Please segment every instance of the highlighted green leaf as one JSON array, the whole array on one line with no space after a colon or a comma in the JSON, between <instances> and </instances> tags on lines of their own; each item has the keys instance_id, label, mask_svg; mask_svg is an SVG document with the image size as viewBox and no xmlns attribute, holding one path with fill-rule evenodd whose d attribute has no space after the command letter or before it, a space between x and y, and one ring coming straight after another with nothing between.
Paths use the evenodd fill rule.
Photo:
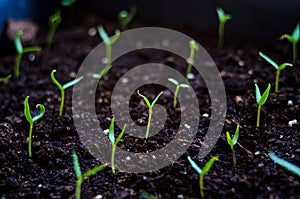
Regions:
<instances>
[{"instance_id":1,"label":"highlighted green leaf","mask_svg":"<svg viewBox=\"0 0 300 199\"><path fill-rule=\"evenodd\" d=\"M82 174L80 169L79 160L78 162L78 157L75 151L73 149L72 153L73 161L74 169L77 179L78 179L82 178Z\"/></svg>"},{"instance_id":2,"label":"highlighted green leaf","mask_svg":"<svg viewBox=\"0 0 300 199\"><path fill-rule=\"evenodd\" d=\"M101 171L106 168L106 165L104 164L97 166L83 174L82 177L85 179L91 176L96 174L96 173Z\"/></svg>"},{"instance_id":3,"label":"highlighted green leaf","mask_svg":"<svg viewBox=\"0 0 300 199\"><path fill-rule=\"evenodd\" d=\"M190 156L188 156L188 159L192 167L196 170L199 175L202 174L202 169L192 160Z\"/></svg>"},{"instance_id":4,"label":"highlighted green leaf","mask_svg":"<svg viewBox=\"0 0 300 199\"><path fill-rule=\"evenodd\" d=\"M271 151L269 151L269 155L272 160L276 163L280 165L290 171L294 173L300 177L300 167L297 166L281 158L280 158L277 156Z\"/></svg>"}]
</instances>

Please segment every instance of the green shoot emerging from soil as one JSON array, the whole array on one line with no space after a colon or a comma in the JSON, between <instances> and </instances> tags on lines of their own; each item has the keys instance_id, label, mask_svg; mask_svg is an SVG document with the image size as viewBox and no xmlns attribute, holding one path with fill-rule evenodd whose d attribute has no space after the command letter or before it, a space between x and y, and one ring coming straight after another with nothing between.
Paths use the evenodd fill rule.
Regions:
<instances>
[{"instance_id":1,"label":"green shoot emerging from soil","mask_svg":"<svg viewBox=\"0 0 300 199\"><path fill-rule=\"evenodd\" d=\"M236 166L236 158L234 148L233 148L234 146L237 142L239 135L239 125L237 125L235 133L233 137L232 139L230 135L230 134L227 130L226 135L227 141L230 146L230 147L232 151L232 155L234 167Z\"/></svg>"},{"instance_id":2,"label":"green shoot emerging from soil","mask_svg":"<svg viewBox=\"0 0 300 199\"><path fill-rule=\"evenodd\" d=\"M28 151L30 159L32 156L31 144L32 142L32 134L33 126L34 122L41 118L44 114L45 112L45 108L42 104L38 104L37 103L36 108L39 108L40 110L38 114L32 118L30 111L30 108L28 100L29 100L29 96L27 96L24 101L24 114L27 121L29 122L30 126L28 141Z\"/></svg>"},{"instance_id":3,"label":"green shoot emerging from soil","mask_svg":"<svg viewBox=\"0 0 300 199\"><path fill-rule=\"evenodd\" d=\"M188 159L192 167L198 172L199 176L199 185L201 198L204 198L203 185L203 181L204 177L210 170L215 161L218 160L218 157L214 156L208 161L202 169L192 160L190 156L188 156Z\"/></svg>"},{"instance_id":4,"label":"green shoot emerging from soil","mask_svg":"<svg viewBox=\"0 0 300 199\"><path fill-rule=\"evenodd\" d=\"M230 19L231 19L231 15L227 14L226 15L222 8L218 8L216 9L219 21L219 30L218 34L219 38L218 43L218 49L222 49L224 44L224 27L226 22Z\"/></svg>"},{"instance_id":5,"label":"green shoot emerging from soil","mask_svg":"<svg viewBox=\"0 0 300 199\"><path fill-rule=\"evenodd\" d=\"M5 77L1 77L0 79L0 82L3 82L11 78L13 76L11 74Z\"/></svg>"},{"instance_id":6,"label":"green shoot emerging from soil","mask_svg":"<svg viewBox=\"0 0 300 199\"><path fill-rule=\"evenodd\" d=\"M136 6L132 6L129 12L129 13L125 10L120 11L118 17L121 29L122 30L126 30L129 23L131 22L135 15L137 10L137 7Z\"/></svg>"},{"instance_id":7,"label":"green shoot emerging from soil","mask_svg":"<svg viewBox=\"0 0 300 199\"><path fill-rule=\"evenodd\" d=\"M65 89L66 89L74 85L80 81L82 78L83 80L83 76L80 77L67 83L63 85L60 84L56 79L54 75L54 74L56 71L57 70L52 70L51 74L51 78L54 84L60 89L61 93L61 100L59 112L59 116L62 116L63 112L64 103L65 99Z\"/></svg>"},{"instance_id":8,"label":"green shoot emerging from soil","mask_svg":"<svg viewBox=\"0 0 300 199\"><path fill-rule=\"evenodd\" d=\"M75 0L61 0L61 5L64 6L70 6L75 5L73 4L77 1Z\"/></svg>"},{"instance_id":9,"label":"green shoot emerging from soil","mask_svg":"<svg viewBox=\"0 0 300 199\"><path fill-rule=\"evenodd\" d=\"M112 65L108 65L98 74L93 74L92 77L96 79L99 79L99 83L98 86L101 86L102 81L103 77L107 74L112 67Z\"/></svg>"},{"instance_id":10,"label":"green shoot emerging from soil","mask_svg":"<svg viewBox=\"0 0 300 199\"><path fill-rule=\"evenodd\" d=\"M286 38L286 39L292 43L293 47L293 64L296 64L297 58L297 45L299 41L300 37L300 26L298 23L297 25L292 33L292 35L286 34L282 35L280 39L281 39L281 40Z\"/></svg>"},{"instance_id":11,"label":"green shoot emerging from soil","mask_svg":"<svg viewBox=\"0 0 300 199\"><path fill-rule=\"evenodd\" d=\"M277 71L276 73L275 86L275 92L278 92L278 88L280 73L282 70L286 68L286 66L294 66L290 63L283 63L280 65L279 65L266 55L261 52L259 52L259 55L272 65Z\"/></svg>"},{"instance_id":12,"label":"green shoot emerging from soil","mask_svg":"<svg viewBox=\"0 0 300 199\"><path fill-rule=\"evenodd\" d=\"M145 102L148 107L149 111L148 121L147 126L146 134L145 138L147 139L149 135L151 120L152 116L153 108L155 104L159 98L163 93L164 92L160 92L156 97L150 105L150 101L147 98L147 97L141 94L140 95L139 89L137 92L139 96L141 96Z\"/></svg>"},{"instance_id":13,"label":"green shoot emerging from soil","mask_svg":"<svg viewBox=\"0 0 300 199\"><path fill-rule=\"evenodd\" d=\"M98 32L99 34L106 46L106 55L107 63L110 63L111 62L112 54L112 44L116 42L120 35L120 31L118 30L119 29L115 30L115 35L111 37L108 37L108 36L106 32L102 26L98 26Z\"/></svg>"},{"instance_id":14,"label":"green shoot emerging from soil","mask_svg":"<svg viewBox=\"0 0 300 199\"><path fill-rule=\"evenodd\" d=\"M173 107L175 108L177 104L177 100L179 89L180 88L189 88L189 85L185 84L178 84L180 83L176 80L172 78L168 78L168 82L169 81L176 85L175 94L174 92Z\"/></svg>"},{"instance_id":15,"label":"green shoot emerging from soil","mask_svg":"<svg viewBox=\"0 0 300 199\"><path fill-rule=\"evenodd\" d=\"M115 174L115 167L114 160L116 147L119 141L120 141L124 134L126 128L126 124L124 125L122 130L121 132L115 140L114 123L114 118L112 118L111 123L109 129L109 135L108 133L109 139L112 145L112 149L111 164L113 174Z\"/></svg>"},{"instance_id":16,"label":"green shoot emerging from soil","mask_svg":"<svg viewBox=\"0 0 300 199\"><path fill-rule=\"evenodd\" d=\"M60 13L60 10L56 10L54 14L50 16L49 21L49 30L46 40L46 47L49 48L52 44L53 39L57 28L61 22L62 20Z\"/></svg>"},{"instance_id":17,"label":"green shoot emerging from soil","mask_svg":"<svg viewBox=\"0 0 300 199\"><path fill-rule=\"evenodd\" d=\"M258 105L257 118L256 128L257 127L261 126L260 125L260 118L261 106L266 102L269 95L269 93L271 86L269 82L267 89L264 91L263 95L261 95L260 90L257 84L255 84L256 101Z\"/></svg>"},{"instance_id":18,"label":"green shoot emerging from soil","mask_svg":"<svg viewBox=\"0 0 300 199\"><path fill-rule=\"evenodd\" d=\"M186 75L186 78L188 78L188 77L191 72L192 66L194 63L194 57L195 51L199 51L200 48L198 44L193 40L192 39L189 43L190 50L190 54L188 60L187 58L188 64Z\"/></svg>"},{"instance_id":19,"label":"green shoot emerging from soil","mask_svg":"<svg viewBox=\"0 0 300 199\"><path fill-rule=\"evenodd\" d=\"M15 47L17 51L17 55L14 68L14 76L17 77L19 76L19 69L21 60L24 53L36 52L41 51L41 47L37 46L31 47L25 47L24 49L21 40L21 38L22 32L18 31L15 36L14 41Z\"/></svg>"},{"instance_id":20,"label":"green shoot emerging from soil","mask_svg":"<svg viewBox=\"0 0 300 199\"><path fill-rule=\"evenodd\" d=\"M83 181L84 180L91 176L95 175L98 172L102 171L106 166L107 165L103 164L99 166L97 166L92 169L88 171L83 174L81 172L80 165L78 159L78 157L75 151L74 150L72 151L73 163L75 172L77 179L76 184L75 195L76 199L80 199L81 189L81 185Z\"/></svg>"},{"instance_id":21,"label":"green shoot emerging from soil","mask_svg":"<svg viewBox=\"0 0 300 199\"><path fill-rule=\"evenodd\" d=\"M276 163L280 165L286 169L294 173L300 177L300 167L297 166L281 158L280 158L277 156L271 151L269 151L269 155L272 160Z\"/></svg>"}]
</instances>

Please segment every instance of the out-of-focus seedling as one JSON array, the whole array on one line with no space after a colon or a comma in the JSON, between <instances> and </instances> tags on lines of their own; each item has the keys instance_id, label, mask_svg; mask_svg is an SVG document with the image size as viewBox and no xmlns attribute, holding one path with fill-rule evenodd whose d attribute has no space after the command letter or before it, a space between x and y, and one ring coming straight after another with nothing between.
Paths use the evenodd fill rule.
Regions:
<instances>
[{"instance_id":1,"label":"out-of-focus seedling","mask_svg":"<svg viewBox=\"0 0 300 199\"><path fill-rule=\"evenodd\" d=\"M186 78L188 78L190 73L191 73L192 66L194 63L194 57L195 51L199 51L200 47L199 46L196 42L197 41L191 40L189 43L190 50L190 54L188 60L187 58L188 65L186 74Z\"/></svg>"},{"instance_id":2,"label":"out-of-focus seedling","mask_svg":"<svg viewBox=\"0 0 300 199\"><path fill-rule=\"evenodd\" d=\"M296 64L298 54L297 56L297 45L299 41L300 37L300 27L299 23L298 23L292 33L292 35L286 34L283 35L279 38L282 40L286 38L286 39L292 43L293 47L293 64Z\"/></svg>"},{"instance_id":3,"label":"out-of-focus seedling","mask_svg":"<svg viewBox=\"0 0 300 199\"><path fill-rule=\"evenodd\" d=\"M230 19L231 19L231 15L227 14L226 15L222 8L219 7L216 9L219 21L219 30L218 34L219 38L218 43L218 49L222 49L224 44L224 27L226 22Z\"/></svg>"},{"instance_id":4,"label":"out-of-focus seedling","mask_svg":"<svg viewBox=\"0 0 300 199\"><path fill-rule=\"evenodd\" d=\"M99 166L97 166L83 174L81 172L80 165L78 159L78 157L75 151L74 150L72 151L73 163L75 172L77 179L76 184L75 195L76 199L80 199L81 193L81 185L83 181L84 180L93 175L94 175L98 172L102 171L106 166L107 165L103 164Z\"/></svg>"},{"instance_id":5,"label":"out-of-focus seedling","mask_svg":"<svg viewBox=\"0 0 300 199\"><path fill-rule=\"evenodd\" d=\"M110 65L108 65L98 74L93 74L92 77L96 79L100 79L99 80L98 86L101 86L102 81L103 77L107 74L112 67L111 63Z\"/></svg>"},{"instance_id":6,"label":"out-of-focus seedling","mask_svg":"<svg viewBox=\"0 0 300 199\"><path fill-rule=\"evenodd\" d=\"M259 55L272 65L276 70L277 72L276 71L275 87L275 92L278 92L278 88L280 73L282 70L286 68L286 66L294 66L290 63L283 63L280 65L279 65L266 55L261 52L259 52Z\"/></svg>"},{"instance_id":7,"label":"out-of-focus seedling","mask_svg":"<svg viewBox=\"0 0 300 199\"><path fill-rule=\"evenodd\" d=\"M6 81L12 77L11 73L10 75L6 76L7 77L2 77L0 78L0 82L2 82Z\"/></svg>"},{"instance_id":8,"label":"out-of-focus seedling","mask_svg":"<svg viewBox=\"0 0 300 199\"><path fill-rule=\"evenodd\" d=\"M57 9L54 14L49 17L49 30L46 40L46 47L49 48L51 47L52 43L57 27L58 27L62 20L60 13L60 11L61 10Z\"/></svg>"},{"instance_id":9,"label":"out-of-focus seedling","mask_svg":"<svg viewBox=\"0 0 300 199\"><path fill-rule=\"evenodd\" d=\"M159 98L163 93L164 92L160 92L156 97L150 105L150 102L147 97L141 94L140 95L139 89L137 92L140 97L142 97L148 107L149 113L147 127L146 134L145 138L147 139L149 135L151 120L153 112L153 108L155 104Z\"/></svg>"},{"instance_id":10,"label":"out-of-focus seedling","mask_svg":"<svg viewBox=\"0 0 300 199\"><path fill-rule=\"evenodd\" d=\"M137 9L137 7L136 6L132 6L129 12L125 10L120 11L118 17L121 29L122 30L126 30L128 25L133 19L136 13Z\"/></svg>"},{"instance_id":11,"label":"out-of-focus seedling","mask_svg":"<svg viewBox=\"0 0 300 199\"><path fill-rule=\"evenodd\" d=\"M83 76L80 77L67 83L63 85L60 84L56 79L54 75L54 74L56 71L57 70L52 70L51 74L51 78L54 84L58 87L61 92L61 100L59 112L59 116L62 116L63 112L64 103L65 99L65 89L66 89L74 85L80 81L82 78L83 80Z\"/></svg>"},{"instance_id":12,"label":"out-of-focus seedling","mask_svg":"<svg viewBox=\"0 0 300 199\"><path fill-rule=\"evenodd\" d=\"M124 134L126 128L126 124L124 125L122 130L121 132L115 140L114 122L115 120L116 119L112 118L111 123L109 129L109 134L108 132L109 139L112 145L112 149L111 164L113 174L115 174L115 167L114 160L116 147L119 141L120 141Z\"/></svg>"},{"instance_id":13,"label":"out-of-focus seedling","mask_svg":"<svg viewBox=\"0 0 300 199\"><path fill-rule=\"evenodd\" d=\"M32 118L30 111L30 108L28 100L29 100L29 96L27 96L24 101L24 114L26 119L29 123L30 125L28 141L28 152L30 159L32 156L32 151L31 147L32 143L32 134L33 126L34 122L35 122L43 116L45 112L45 107L41 104L37 104L36 107L37 108L40 110L38 114Z\"/></svg>"},{"instance_id":14,"label":"out-of-focus seedling","mask_svg":"<svg viewBox=\"0 0 300 199\"><path fill-rule=\"evenodd\" d=\"M110 37L108 36L106 32L102 26L98 26L98 32L99 34L106 46L106 59L107 63L109 63L113 60L111 60L112 56L112 44L116 42L120 35L120 30L115 30L115 35Z\"/></svg>"},{"instance_id":15,"label":"out-of-focus seedling","mask_svg":"<svg viewBox=\"0 0 300 199\"><path fill-rule=\"evenodd\" d=\"M218 157L214 156L208 161L202 169L192 160L190 156L188 156L188 159L192 167L196 170L199 175L199 185L201 198L204 198L203 185L204 176L209 172L212 166L217 159L218 161Z\"/></svg>"},{"instance_id":16,"label":"out-of-focus seedling","mask_svg":"<svg viewBox=\"0 0 300 199\"><path fill-rule=\"evenodd\" d=\"M61 0L61 5L64 6L73 6L76 1L77 0Z\"/></svg>"},{"instance_id":17,"label":"out-of-focus seedling","mask_svg":"<svg viewBox=\"0 0 300 199\"><path fill-rule=\"evenodd\" d=\"M176 80L172 78L168 78L168 82L169 81L176 85L175 94L174 92L173 107L175 108L177 104L177 99L179 91L179 88L189 88L189 85L185 84L178 84L180 83Z\"/></svg>"},{"instance_id":18,"label":"out-of-focus seedling","mask_svg":"<svg viewBox=\"0 0 300 199\"><path fill-rule=\"evenodd\" d=\"M272 160L276 163L280 165L286 169L294 173L300 177L300 167L297 166L281 158L280 158L277 156L271 151L269 151L269 155Z\"/></svg>"},{"instance_id":19,"label":"out-of-focus seedling","mask_svg":"<svg viewBox=\"0 0 300 199\"><path fill-rule=\"evenodd\" d=\"M14 67L14 76L17 77L19 76L19 72L20 64L22 57L24 53L36 52L41 51L41 47L38 46L28 47L23 48L22 41L21 43L21 38L22 32L20 31L18 31L15 36L14 41L15 46L17 51L17 55Z\"/></svg>"},{"instance_id":20,"label":"out-of-focus seedling","mask_svg":"<svg viewBox=\"0 0 300 199\"><path fill-rule=\"evenodd\" d=\"M227 130L226 135L227 141L230 146L232 153L232 155L234 167L236 166L236 158L234 148L233 148L236 143L237 143L239 135L239 125L237 125L235 133L233 137L232 139L230 135L230 134Z\"/></svg>"},{"instance_id":21,"label":"out-of-focus seedling","mask_svg":"<svg viewBox=\"0 0 300 199\"><path fill-rule=\"evenodd\" d=\"M257 84L255 84L256 101L258 105L257 118L256 128L257 127L261 126L260 125L260 117L261 109L262 105L266 102L269 95L270 87L271 89L271 84L269 83L267 88L264 92L263 95L261 95L260 90Z\"/></svg>"}]
</instances>

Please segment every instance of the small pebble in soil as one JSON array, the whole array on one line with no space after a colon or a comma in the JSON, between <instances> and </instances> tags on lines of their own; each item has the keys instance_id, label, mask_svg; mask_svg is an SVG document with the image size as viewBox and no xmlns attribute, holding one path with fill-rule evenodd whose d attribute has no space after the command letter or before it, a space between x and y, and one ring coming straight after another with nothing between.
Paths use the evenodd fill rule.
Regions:
<instances>
[{"instance_id":1,"label":"small pebble in soil","mask_svg":"<svg viewBox=\"0 0 300 199\"><path fill-rule=\"evenodd\" d=\"M190 129L191 126L187 124L184 124L184 126L188 129Z\"/></svg>"},{"instance_id":2,"label":"small pebble in soil","mask_svg":"<svg viewBox=\"0 0 300 199\"><path fill-rule=\"evenodd\" d=\"M126 158L127 161L130 161L131 159L128 155Z\"/></svg>"},{"instance_id":3,"label":"small pebble in soil","mask_svg":"<svg viewBox=\"0 0 300 199\"><path fill-rule=\"evenodd\" d=\"M106 135L108 135L109 131L109 129L107 129L102 132Z\"/></svg>"},{"instance_id":4,"label":"small pebble in soil","mask_svg":"<svg viewBox=\"0 0 300 199\"><path fill-rule=\"evenodd\" d=\"M257 81L259 80L255 79L252 81L256 84L259 82Z\"/></svg>"},{"instance_id":5,"label":"small pebble in soil","mask_svg":"<svg viewBox=\"0 0 300 199\"><path fill-rule=\"evenodd\" d=\"M103 64L107 64L109 60L108 59L107 57L103 57L101 60L101 61Z\"/></svg>"},{"instance_id":6,"label":"small pebble in soil","mask_svg":"<svg viewBox=\"0 0 300 199\"><path fill-rule=\"evenodd\" d=\"M288 106L293 106L293 101L292 100L288 100L288 104L287 102Z\"/></svg>"},{"instance_id":7,"label":"small pebble in soil","mask_svg":"<svg viewBox=\"0 0 300 199\"><path fill-rule=\"evenodd\" d=\"M249 70L248 73L249 75L253 75L254 71L253 73L253 70Z\"/></svg>"},{"instance_id":8,"label":"small pebble in soil","mask_svg":"<svg viewBox=\"0 0 300 199\"><path fill-rule=\"evenodd\" d=\"M91 37L96 35L97 33L97 31L95 27L92 27L88 29L88 35L91 36Z\"/></svg>"},{"instance_id":9,"label":"small pebble in soil","mask_svg":"<svg viewBox=\"0 0 300 199\"><path fill-rule=\"evenodd\" d=\"M35 60L36 56L34 53L30 53L28 56L29 61L31 61L31 62Z\"/></svg>"},{"instance_id":10,"label":"small pebble in soil","mask_svg":"<svg viewBox=\"0 0 300 199\"><path fill-rule=\"evenodd\" d=\"M288 122L288 126L291 127L296 124L297 124L297 120L295 119L293 120L292 120Z\"/></svg>"},{"instance_id":11,"label":"small pebble in soil","mask_svg":"<svg viewBox=\"0 0 300 199\"><path fill-rule=\"evenodd\" d=\"M178 197L176 198L180 199L183 199L185 197L181 194L180 194L176 196Z\"/></svg>"},{"instance_id":12,"label":"small pebble in soil","mask_svg":"<svg viewBox=\"0 0 300 199\"><path fill-rule=\"evenodd\" d=\"M122 77L121 82L125 84L128 83L129 79L127 78L123 78Z\"/></svg>"},{"instance_id":13,"label":"small pebble in soil","mask_svg":"<svg viewBox=\"0 0 300 199\"><path fill-rule=\"evenodd\" d=\"M242 60L239 60L238 63L239 66L244 66L245 64L246 63Z\"/></svg>"},{"instance_id":14,"label":"small pebble in soil","mask_svg":"<svg viewBox=\"0 0 300 199\"><path fill-rule=\"evenodd\" d=\"M102 199L104 197L102 195L98 195L93 198L94 199Z\"/></svg>"},{"instance_id":15,"label":"small pebble in soil","mask_svg":"<svg viewBox=\"0 0 300 199\"><path fill-rule=\"evenodd\" d=\"M204 113L202 116L206 118L210 117L209 116L209 114L208 113Z\"/></svg>"},{"instance_id":16,"label":"small pebble in soil","mask_svg":"<svg viewBox=\"0 0 300 199\"><path fill-rule=\"evenodd\" d=\"M190 80L195 79L195 75L191 73L190 72L187 76L188 79Z\"/></svg>"}]
</instances>

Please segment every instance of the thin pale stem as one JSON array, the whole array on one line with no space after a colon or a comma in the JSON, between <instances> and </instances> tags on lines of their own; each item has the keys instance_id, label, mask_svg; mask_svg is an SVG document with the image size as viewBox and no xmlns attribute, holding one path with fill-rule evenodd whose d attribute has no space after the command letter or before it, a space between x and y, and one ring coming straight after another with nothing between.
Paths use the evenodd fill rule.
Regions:
<instances>
[{"instance_id":1,"label":"thin pale stem","mask_svg":"<svg viewBox=\"0 0 300 199\"><path fill-rule=\"evenodd\" d=\"M257 122L256 127L259 127L260 125L260 115L261 109L261 105L258 105L257 118Z\"/></svg>"},{"instance_id":2,"label":"thin pale stem","mask_svg":"<svg viewBox=\"0 0 300 199\"><path fill-rule=\"evenodd\" d=\"M148 138L149 134L151 121L152 115L152 108L153 107L149 108L149 112L148 121L146 133L146 140Z\"/></svg>"},{"instance_id":3,"label":"thin pale stem","mask_svg":"<svg viewBox=\"0 0 300 199\"><path fill-rule=\"evenodd\" d=\"M234 147L231 147L232 153L232 155L234 167L236 167L236 159L235 152L233 148Z\"/></svg>"},{"instance_id":4,"label":"thin pale stem","mask_svg":"<svg viewBox=\"0 0 300 199\"><path fill-rule=\"evenodd\" d=\"M221 22L219 24L219 36L218 45L218 49L222 49L223 48L224 40L224 27L225 23Z\"/></svg>"},{"instance_id":5,"label":"thin pale stem","mask_svg":"<svg viewBox=\"0 0 300 199\"><path fill-rule=\"evenodd\" d=\"M277 70L276 74L275 85L275 92L277 93L279 89L279 85L278 87L279 83L280 71L281 70Z\"/></svg>"},{"instance_id":6,"label":"thin pale stem","mask_svg":"<svg viewBox=\"0 0 300 199\"><path fill-rule=\"evenodd\" d=\"M113 143L112 147L112 151L111 162L112 171L114 175L115 173L115 168L114 161L115 157L114 159L115 155L115 151L116 147Z\"/></svg>"},{"instance_id":7,"label":"thin pale stem","mask_svg":"<svg viewBox=\"0 0 300 199\"><path fill-rule=\"evenodd\" d=\"M111 45L107 45L106 48L106 57L109 64L111 61L112 52Z\"/></svg>"},{"instance_id":8,"label":"thin pale stem","mask_svg":"<svg viewBox=\"0 0 300 199\"><path fill-rule=\"evenodd\" d=\"M33 157L32 156L32 137L33 123L30 123L30 127L28 141L28 148L29 158Z\"/></svg>"},{"instance_id":9,"label":"thin pale stem","mask_svg":"<svg viewBox=\"0 0 300 199\"><path fill-rule=\"evenodd\" d=\"M60 105L59 116L62 116L63 114L63 110L65 98L65 93L63 88L61 91L61 101Z\"/></svg>"},{"instance_id":10,"label":"thin pale stem","mask_svg":"<svg viewBox=\"0 0 300 199\"><path fill-rule=\"evenodd\" d=\"M192 63L191 62L193 61L194 57L194 49L191 49L190 54L188 61L188 65L186 74L186 78L188 78L188 76L191 72L192 67Z\"/></svg>"},{"instance_id":11,"label":"thin pale stem","mask_svg":"<svg viewBox=\"0 0 300 199\"><path fill-rule=\"evenodd\" d=\"M80 178L78 180L77 178L76 185L75 195L76 199L80 199L81 191L81 185L83 180L84 179Z\"/></svg>"},{"instance_id":12,"label":"thin pale stem","mask_svg":"<svg viewBox=\"0 0 300 199\"><path fill-rule=\"evenodd\" d=\"M52 27L50 27L49 33L48 33L46 41L46 47L49 48L51 47L53 40L55 34L56 28Z\"/></svg>"},{"instance_id":13,"label":"thin pale stem","mask_svg":"<svg viewBox=\"0 0 300 199\"><path fill-rule=\"evenodd\" d=\"M293 64L296 64L297 60L297 42L294 42L293 45Z\"/></svg>"},{"instance_id":14,"label":"thin pale stem","mask_svg":"<svg viewBox=\"0 0 300 199\"><path fill-rule=\"evenodd\" d=\"M18 54L15 61L14 72L15 77L18 77L19 76L19 72L20 64L23 53L18 53Z\"/></svg>"},{"instance_id":15,"label":"thin pale stem","mask_svg":"<svg viewBox=\"0 0 300 199\"><path fill-rule=\"evenodd\" d=\"M202 199L204 198L203 184L203 180L204 176L202 175L199 176L199 181L200 195Z\"/></svg>"},{"instance_id":16,"label":"thin pale stem","mask_svg":"<svg viewBox=\"0 0 300 199\"><path fill-rule=\"evenodd\" d=\"M177 100L179 89L179 85L177 85L176 88L173 101L173 106L175 109L177 104Z\"/></svg>"}]
</instances>

